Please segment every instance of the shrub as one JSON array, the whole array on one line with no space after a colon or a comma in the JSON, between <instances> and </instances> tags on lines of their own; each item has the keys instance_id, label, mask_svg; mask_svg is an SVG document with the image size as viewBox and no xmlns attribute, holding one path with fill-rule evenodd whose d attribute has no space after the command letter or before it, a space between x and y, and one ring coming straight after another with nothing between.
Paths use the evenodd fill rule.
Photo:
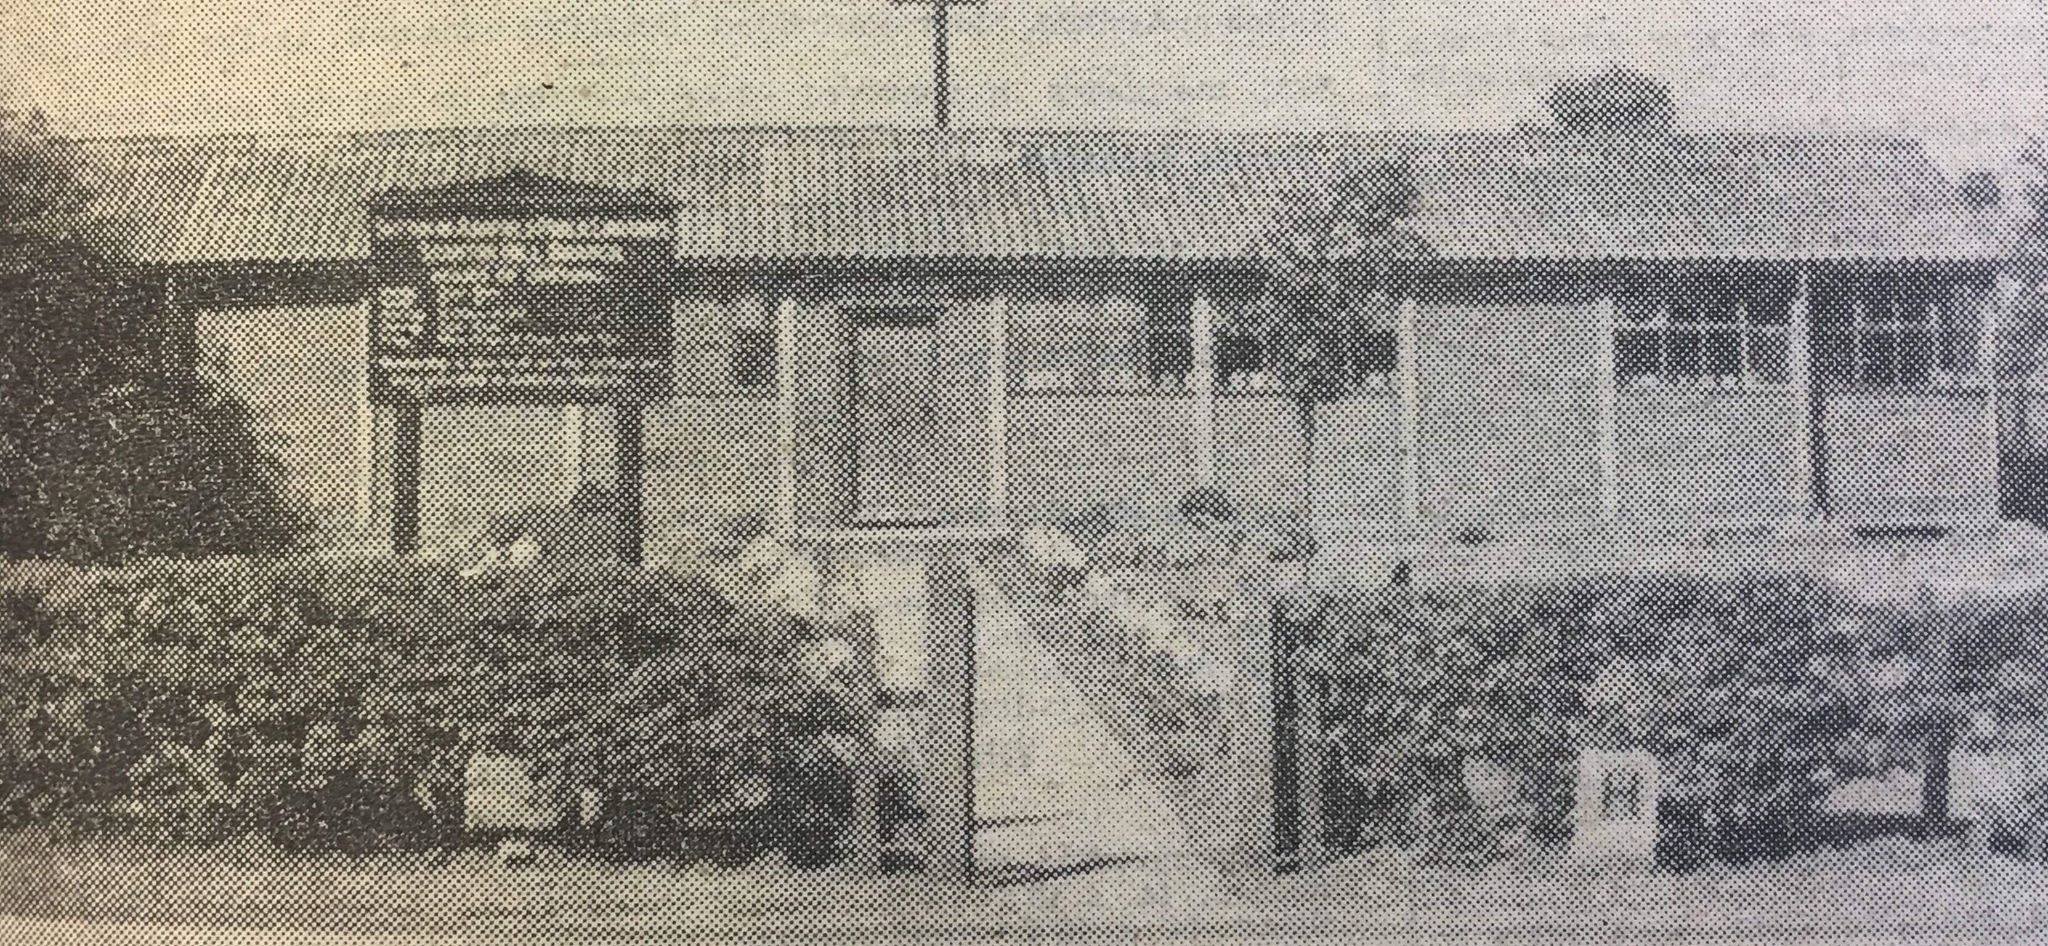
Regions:
<instances>
[{"instance_id":1,"label":"shrub","mask_svg":"<svg viewBox=\"0 0 2048 946\"><path fill-rule=\"evenodd\" d=\"M1183 496L1177 507L1181 519L1197 525L1213 525L1235 522L1239 516L1236 507L1220 487L1209 485L1192 488Z\"/></svg>"},{"instance_id":2,"label":"shrub","mask_svg":"<svg viewBox=\"0 0 2048 946\"><path fill-rule=\"evenodd\" d=\"M472 579L440 566L392 561L226 559L119 569L10 566L0 570L0 599L8 603L0 767L19 775L0 798L0 824L48 823L207 843L259 831L290 847L417 847L445 845L460 833L464 765L479 748L505 749L532 761L538 777L568 799L587 786L606 801L587 841L608 852L748 857L770 849L830 851L844 810L845 746L859 720L833 679L807 675L791 653L809 637L842 632L776 612L737 609L696 578L603 564L503 572Z\"/></svg>"},{"instance_id":3,"label":"shrub","mask_svg":"<svg viewBox=\"0 0 2048 946\"><path fill-rule=\"evenodd\" d=\"M1921 762L1935 734L1964 714L1990 715L2015 734L2040 724L2048 669L2036 648L2019 639L2044 617L2041 594L2009 602L1907 607L1853 602L1824 582L1795 575L1758 574L1721 577L1589 577L1544 584L1405 589L1353 594L1332 601L1314 638L1314 658L1331 678L1334 755L1329 770L1333 836L1346 845L1433 843L1436 826L1468 823L1445 813L1472 811L1460 773L1466 760L1484 759L1517 773L1535 837L1558 840L1568 831L1575 759L1579 747L1646 748L1662 760L1666 816L1674 834L1728 859L1775 853L1814 837L1818 804L1835 783ZM1694 858L1695 852L1668 852L1674 862Z\"/></svg>"},{"instance_id":4,"label":"shrub","mask_svg":"<svg viewBox=\"0 0 2048 946\"><path fill-rule=\"evenodd\" d=\"M534 503L495 517L486 526L484 540L494 548L507 548L522 537L527 537L537 544L544 558L553 561L591 561L608 560L614 555L617 512L616 498L611 491L586 483L567 503Z\"/></svg>"}]
</instances>

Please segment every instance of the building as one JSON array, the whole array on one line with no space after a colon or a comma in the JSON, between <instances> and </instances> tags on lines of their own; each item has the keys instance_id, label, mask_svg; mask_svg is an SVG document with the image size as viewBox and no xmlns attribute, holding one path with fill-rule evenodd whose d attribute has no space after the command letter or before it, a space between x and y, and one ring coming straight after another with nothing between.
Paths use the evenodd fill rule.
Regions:
<instances>
[{"instance_id":1,"label":"building","mask_svg":"<svg viewBox=\"0 0 2048 946\"><path fill-rule=\"evenodd\" d=\"M819 129L525 129L320 136L89 140L100 218L129 259L163 276L172 313L190 324L204 365L249 397L289 468L292 490L317 507L333 542L357 542L388 534L391 422L368 396L369 303L378 285L369 208L382 194L590 187L654 195L673 210L673 387L645 409L646 519L652 549L746 516L803 532L875 527L977 529L1072 517L1100 504L1132 518L1165 517L1191 487L1214 483L1252 517L1282 519L1300 504L1303 442L1291 400L1272 385L1238 319L1260 276L1248 252L1289 193L1389 156L1409 164L1423 195L1413 226L1436 254L1382 273L1385 304L1359 314L1352 395L1318 408L1315 512L1323 527L1383 536L1483 528L1494 532L1608 522L1649 529L1766 525L1820 513L1852 523L1941 526L1999 516L2000 399L1984 372L2013 289L1998 278L2015 210L1949 181L1914 141L1869 137L1712 134L1594 140L1538 130L1441 135ZM502 511L612 481L617 456L602 405L430 405L421 418L421 527L429 543L456 541Z\"/></svg>"}]
</instances>

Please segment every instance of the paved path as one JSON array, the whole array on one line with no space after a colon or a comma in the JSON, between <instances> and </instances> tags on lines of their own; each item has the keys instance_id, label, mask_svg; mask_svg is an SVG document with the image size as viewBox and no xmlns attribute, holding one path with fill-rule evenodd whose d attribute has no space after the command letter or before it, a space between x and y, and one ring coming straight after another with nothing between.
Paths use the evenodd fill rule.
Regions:
<instances>
[{"instance_id":1,"label":"paved path","mask_svg":"<svg viewBox=\"0 0 2048 946\"><path fill-rule=\"evenodd\" d=\"M977 816L983 827L976 837L984 876L995 884L1114 867L1128 874L1132 866L1177 864L1186 849L1184 829L1172 813L1167 797L1120 743L1091 700L1071 683L1033 629L1023 625L1000 591L983 582L977 645L976 757L978 774Z\"/></svg>"}]
</instances>

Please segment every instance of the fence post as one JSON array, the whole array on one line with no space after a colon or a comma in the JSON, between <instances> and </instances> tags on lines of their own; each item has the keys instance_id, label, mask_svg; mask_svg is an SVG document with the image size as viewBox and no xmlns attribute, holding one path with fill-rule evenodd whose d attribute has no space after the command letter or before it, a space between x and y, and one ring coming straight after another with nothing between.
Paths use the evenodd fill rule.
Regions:
<instances>
[{"instance_id":1,"label":"fence post","mask_svg":"<svg viewBox=\"0 0 2048 946\"><path fill-rule=\"evenodd\" d=\"M863 657L853 688L852 700L863 711L865 731L861 740L864 756L855 759L852 768L851 806L846 845L851 868L860 874L873 876L883 872L885 843L882 815L882 784L884 764L880 735L882 713L878 681L879 640L870 620L866 640L861 641L858 651Z\"/></svg>"},{"instance_id":2,"label":"fence post","mask_svg":"<svg viewBox=\"0 0 2048 946\"><path fill-rule=\"evenodd\" d=\"M974 748L975 658L977 602L964 551L934 543L925 560L928 745L925 800L929 873L940 881L969 886L976 881Z\"/></svg>"},{"instance_id":3,"label":"fence post","mask_svg":"<svg viewBox=\"0 0 2048 946\"><path fill-rule=\"evenodd\" d=\"M1272 607L1273 648L1276 662L1274 702L1275 770L1275 830L1280 869L1306 869L1324 862L1325 804L1324 800L1325 755L1323 719L1326 696L1325 678L1312 642L1321 616L1290 606L1300 602L1276 594Z\"/></svg>"},{"instance_id":4,"label":"fence post","mask_svg":"<svg viewBox=\"0 0 2048 946\"><path fill-rule=\"evenodd\" d=\"M1226 876L1234 878L1272 873L1281 849L1279 833L1281 807L1276 803L1279 780L1276 735L1284 721L1275 702L1283 691L1274 685L1285 664L1278 654L1271 569L1253 566L1237 573L1230 604L1230 620L1215 655L1231 669L1231 683L1224 693L1221 710L1227 740L1203 794L1216 830L1200 846Z\"/></svg>"},{"instance_id":5,"label":"fence post","mask_svg":"<svg viewBox=\"0 0 2048 946\"><path fill-rule=\"evenodd\" d=\"M1296 666L1298 768L1300 843L1297 861L1300 869L1309 869L1328 862L1325 786L1328 744L1325 717L1328 696L1328 679L1317 659L1318 650L1298 650Z\"/></svg>"}]
</instances>

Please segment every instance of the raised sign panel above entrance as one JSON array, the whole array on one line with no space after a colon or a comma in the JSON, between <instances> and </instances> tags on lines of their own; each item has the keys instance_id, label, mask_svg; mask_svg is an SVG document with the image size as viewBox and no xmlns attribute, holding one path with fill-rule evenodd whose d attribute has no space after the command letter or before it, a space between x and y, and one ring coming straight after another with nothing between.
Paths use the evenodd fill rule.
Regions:
<instances>
[{"instance_id":1,"label":"raised sign panel above entrance","mask_svg":"<svg viewBox=\"0 0 2048 946\"><path fill-rule=\"evenodd\" d=\"M372 398L380 402L641 403L667 396L672 383L673 299L676 290L673 206L659 196L621 193L516 169L503 175L430 189L386 192L370 203L370 219L376 275L371 295L370 372Z\"/></svg>"}]
</instances>

